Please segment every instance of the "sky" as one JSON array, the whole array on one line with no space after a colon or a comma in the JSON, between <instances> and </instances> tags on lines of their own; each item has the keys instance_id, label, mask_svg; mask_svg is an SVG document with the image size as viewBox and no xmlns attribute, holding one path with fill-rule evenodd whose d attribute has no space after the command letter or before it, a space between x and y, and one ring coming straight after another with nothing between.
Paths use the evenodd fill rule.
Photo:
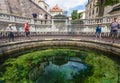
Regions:
<instances>
[{"instance_id":1,"label":"sky","mask_svg":"<svg viewBox=\"0 0 120 83\"><path fill-rule=\"evenodd\" d=\"M85 6L88 1L89 0L45 0L45 1L49 6L49 8L51 8L57 4L63 11L68 11L68 16L70 16L70 15L73 10L77 10L80 11L85 10Z\"/></svg>"}]
</instances>

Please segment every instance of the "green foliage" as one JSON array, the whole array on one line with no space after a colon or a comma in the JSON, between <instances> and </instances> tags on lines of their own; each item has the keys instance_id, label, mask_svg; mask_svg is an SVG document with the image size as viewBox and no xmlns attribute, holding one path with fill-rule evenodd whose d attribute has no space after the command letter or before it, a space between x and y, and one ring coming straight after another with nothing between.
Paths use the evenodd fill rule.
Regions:
<instances>
[{"instance_id":1,"label":"green foliage","mask_svg":"<svg viewBox=\"0 0 120 83\"><path fill-rule=\"evenodd\" d=\"M110 59L105 56L101 55L102 54L95 53L91 51L81 51L77 50L63 49L49 49L47 50L36 51L34 52L22 55L16 58L10 59L8 59L3 65L2 63L2 67L5 67L5 71L0 71L0 72L2 76L1 78L0 76L0 80L2 80L6 83L37 83L37 78L39 78L43 72L43 69L38 66L43 60L44 57L61 56L79 57L80 58L88 65L90 66L89 71L87 71L87 77L84 76L86 76L84 71L82 72L83 74L76 75L73 80L66 81L62 79L62 77L57 80L56 83L79 83L81 80L81 83L117 83L118 77L118 71L116 67L116 63ZM85 79L80 79L81 75ZM63 75L60 76L64 76L64 73Z\"/></svg>"},{"instance_id":2,"label":"green foliage","mask_svg":"<svg viewBox=\"0 0 120 83\"><path fill-rule=\"evenodd\" d=\"M101 5L106 6L112 5L120 3L120 1L118 0L99 0L96 5L97 6Z\"/></svg>"},{"instance_id":3,"label":"green foliage","mask_svg":"<svg viewBox=\"0 0 120 83\"><path fill-rule=\"evenodd\" d=\"M77 12L77 10L73 10L72 14L71 17L72 15L72 20L74 20L78 19L78 15L79 15Z\"/></svg>"},{"instance_id":4,"label":"green foliage","mask_svg":"<svg viewBox=\"0 0 120 83\"><path fill-rule=\"evenodd\" d=\"M120 0L105 0L105 5L104 3L105 6L112 5L119 3L120 3Z\"/></svg>"},{"instance_id":5,"label":"green foliage","mask_svg":"<svg viewBox=\"0 0 120 83\"><path fill-rule=\"evenodd\" d=\"M89 52L89 54L87 58L86 56L85 62L88 64L93 66L93 70L91 71L93 71L93 75L91 76L87 79L86 79L84 83L117 83L118 78L118 74L116 66L114 62L110 59L105 56L102 56L102 55Z\"/></svg>"}]
</instances>

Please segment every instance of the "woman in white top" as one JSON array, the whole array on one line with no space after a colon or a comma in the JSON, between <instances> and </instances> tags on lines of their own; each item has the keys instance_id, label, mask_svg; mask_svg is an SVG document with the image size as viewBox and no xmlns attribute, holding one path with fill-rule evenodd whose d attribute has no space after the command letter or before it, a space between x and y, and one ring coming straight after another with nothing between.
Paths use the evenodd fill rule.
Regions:
<instances>
[{"instance_id":1,"label":"woman in white top","mask_svg":"<svg viewBox=\"0 0 120 83\"><path fill-rule=\"evenodd\" d=\"M12 41L14 41L14 37L13 30L11 26L12 26L12 24L8 24L8 26L6 30L8 35L9 42Z\"/></svg>"}]
</instances>

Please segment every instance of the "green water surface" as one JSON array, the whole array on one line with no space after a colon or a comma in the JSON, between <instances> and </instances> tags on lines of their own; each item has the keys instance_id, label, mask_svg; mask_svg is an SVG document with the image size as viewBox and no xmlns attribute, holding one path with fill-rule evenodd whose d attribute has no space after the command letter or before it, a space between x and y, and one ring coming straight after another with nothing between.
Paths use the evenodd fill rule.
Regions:
<instances>
[{"instance_id":1,"label":"green water surface","mask_svg":"<svg viewBox=\"0 0 120 83\"><path fill-rule=\"evenodd\" d=\"M118 74L120 70L116 67L119 66L111 59L102 53L89 50L81 50L63 49L47 49L45 50L35 51L25 54L22 55L16 58L10 58L3 63L0 67L0 83L117 83L119 79Z\"/></svg>"}]
</instances>

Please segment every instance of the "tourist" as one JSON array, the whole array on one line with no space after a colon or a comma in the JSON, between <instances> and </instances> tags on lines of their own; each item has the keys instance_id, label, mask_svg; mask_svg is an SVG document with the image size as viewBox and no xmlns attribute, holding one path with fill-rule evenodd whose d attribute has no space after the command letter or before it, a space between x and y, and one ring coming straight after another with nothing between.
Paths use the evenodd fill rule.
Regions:
<instances>
[{"instance_id":1,"label":"tourist","mask_svg":"<svg viewBox=\"0 0 120 83\"><path fill-rule=\"evenodd\" d=\"M114 43L116 38L117 38L118 34L119 24L117 21L117 18L114 18L112 23L109 25L111 26L110 35L112 39L113 44Z\"/></svg>"},{"instance_id":2,"label":"tourist","mask_svg":"<svg viewBox=\"0 0 120 83\"><path fill-rule=\"evenodd\" d=\"M12 26L12 24L8 24L8 26L6 30L8 35L9 42L12 41L14 41L14 36Z\"/></svg>"},{"instance_id":3,"label":"tourist","mask_svg":"<svg viewBox=\"0 0 120 83\"><path fill-rule=\"evenodd\" d=\"M28 22L25 22L24 27L24 29L26 37L30 37L30 34Z\"/></svg>"},{"instance_id":4,"label":"tourist","mask_svg":"<svg viewBox=\"0 0 120 83\"><path fill-rule=\"evenodd\" d=\"M101 24L99 23L96 28L96 38L100 40L101 40L101 33L102 31Z\"/></svg>"}]
</instances>

